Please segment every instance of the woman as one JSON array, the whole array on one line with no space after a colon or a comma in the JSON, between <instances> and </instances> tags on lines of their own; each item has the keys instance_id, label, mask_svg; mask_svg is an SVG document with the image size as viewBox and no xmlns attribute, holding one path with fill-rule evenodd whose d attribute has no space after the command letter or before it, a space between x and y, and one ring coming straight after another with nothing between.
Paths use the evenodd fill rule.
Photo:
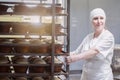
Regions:
<instances>
[{"instance_id":1,"label":"woman","mask_svg":"<svg viewBox=\"0 0 120 80\"><path fill-rule=\"evenodd\" d=\"M106 15L103 9L99 8L95 8L97 9L92 10L90 14L90 20L93 26L94 32L90 34L89 34L85 37L83 41L78 48L74 51L69 54L71 55L67 57L66 60L68 64L72 62L74 62L80 60L85 60L85 64L83 66L83 71L81 76L81 80L113 80L113 76L112 71L110 65L111 67L111 63L113 55L114 41L114 37L112 33L108 30L105 28L106 16Z\"/></svg>"}]
</instances>

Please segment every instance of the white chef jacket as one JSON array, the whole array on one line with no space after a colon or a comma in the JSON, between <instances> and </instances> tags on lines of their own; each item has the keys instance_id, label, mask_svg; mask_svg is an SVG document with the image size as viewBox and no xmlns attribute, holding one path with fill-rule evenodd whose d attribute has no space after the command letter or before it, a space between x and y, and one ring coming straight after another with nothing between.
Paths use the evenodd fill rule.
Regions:
<instances>
[{"instance_id":1,"label":"white chef jacket","mask_svg":"<svg viewBox=\"0 0 120 80\"><path fill-rule=\"evenodd\" d=\"M93 47L96 47L100 53L93 57L89 59L87 59L85 60L85 64L83 66L83 71L81 77L81 79L79 80L113 80L113 76L112 71L110 66L112 61L113 54L114 42L114 38L113 34L109 31L107 30L103 30L101 34L96 38L93 38L94 34L92 33L86 36L82 43L81 44L75 51L71 52L72 55L74 53L75 54L86 51L87 50Z\"/></svg>"}]
</instances>

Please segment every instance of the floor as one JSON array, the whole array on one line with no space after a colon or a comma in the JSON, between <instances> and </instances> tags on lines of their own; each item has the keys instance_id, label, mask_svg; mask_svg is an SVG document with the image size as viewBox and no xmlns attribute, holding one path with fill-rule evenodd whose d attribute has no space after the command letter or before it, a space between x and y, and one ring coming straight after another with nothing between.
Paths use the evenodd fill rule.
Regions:
<instances>
[{"instance_id":1,"label":"floor","mask_svg":"<svg viewBox=\"0 0 120 80\"><path fill-rule=\"evenodd\" d=\"M71 75L70 76L70 80L80 80L80 74L73 74Z\"/></svg>"},{"instance_id":2,"label":"floor","mask_svg":"<svg viewBox=\"0 0 120 80\"><path fill-rule=\"evenodd\" d=\"M82 70L73 70L71 71L70 72L70 80L80 80L80 77L82 76L80 76L82 72Z\"/></svg>"}]
</instances>

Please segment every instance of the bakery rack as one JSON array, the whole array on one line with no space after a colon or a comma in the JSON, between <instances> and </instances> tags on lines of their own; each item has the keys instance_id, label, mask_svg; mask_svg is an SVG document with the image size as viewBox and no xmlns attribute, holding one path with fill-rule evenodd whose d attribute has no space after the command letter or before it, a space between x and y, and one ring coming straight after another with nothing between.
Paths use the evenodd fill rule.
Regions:
<instances>
[{"instance_id":1,"label":"bakery rack","mask_svg":"<svg viewBox=\"0 0 120 80\"><path fill-rule=\"evenodd\" d=\"M14 77L25 77L29 80L30 79L31 80L33 76L41 77L45 78L43 77L50 77L46 79L46 78L43 80L56 80L56 76L58 76L59 80L69 80L69 65L66 64L64 60L64 57L69 55L70 39L70 0L34 0L34 3L33 0L19 0L21 1L16 2L18 1L9 2L11 1L1 1L0 4L0 29L1 27L0 36L0 48L1 46L0 55L3 56L8 57L9 61L8 62L10 63L6 64L0 63L0 67L4 69L3 67L9 67L10 69L11 70L7 72L1 71L0 73L0 77L2 76L6 76L10 79L13 80L16 78ZM12 59L14 56L21 57L19 56L24 56L28 58L28 56L36 56L40 58L49 57L51 57L50 62L51 60L51 63L41 64L30 64L32 63L25 64L21 64L13 63ZM33 67L49 67L50 71L50 72L44 71L46 72L41 73L35 72L29 72L29 68L32 66ZM45 52L47 53L41 52L37 52L34 50L36 52L29 52L30 49L31 51L31 46L32 48L36 47L36 48L40 46L45 46L49 47L50 52ZM29 40L37 40L44 41L44 44L36 44L35 41L32 43L24 43L26 42L18 43L14 41L21 40L19 41ZM14 69L15 66L18 66L27 67L27 71L24 73L18 72L16 73ZM35 21L28 17L31 16L37 16L35 15L39 16L39 20L41 20L37 23L32 23L28 21L30 20ZM27 46L28 51L26 52L21 52L23 51L17 52L16 49L18 46L19 48L18 49L22 48L25 49L26 47L24 46ZM36 26L35 24L37 24L37 26L42 26L40 25L44 23L43 28L38 28L33 31L35 29L32 27ZM37 7L33 7L31 10L29 7L25 6L26 4L29 5L37 5ZM55 66L62 68L61 71L55 72ZM59 46L60 46L61 51L57 53L56 50L56 45ZM55 59L57 58L58 60L63 59L62 63L55 63ZM50 19L46 19L46 17L50 17ZM61 42L62 40L62 43L59 43L59 38ZM56 24L60 26L56 27ZM3 60L3 57L0 59ZM40 31L36 30L39 29ZM25 15L24 17L22 16ZM47 24L47 29L46 27ZM30 28L31 26L31 29L28 28ZM45 25L45 29L44 27Z\"/></svg>"}]
</instances>

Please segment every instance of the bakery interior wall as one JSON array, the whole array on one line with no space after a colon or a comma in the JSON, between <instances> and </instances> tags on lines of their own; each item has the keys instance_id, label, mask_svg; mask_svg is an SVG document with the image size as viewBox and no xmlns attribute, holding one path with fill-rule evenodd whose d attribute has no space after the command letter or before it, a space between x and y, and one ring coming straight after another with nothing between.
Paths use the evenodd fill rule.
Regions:
<instances>
[{"instance_id":1,"label":"bakery interior wall","mask_svg":"<svg viewBox=\"0 0 120 80\"><path fill-rule=\"evenodd\" d=\"M115 42L116 44L120 44L120 17L120 0L71 0L71 9L70 13L71 17L70 22L71 27L70 30L70 50L72 51L76 49L82 41L85 36L92 31L90 22L89 21L89 13L91 10L95 8L100 7L104 9L107 15L107 20L106 25L109 30L114 34L115 38ZM81 70L82 68L83 61L79 61L79 62L72 63L70 66L70 69L73 70Z\"/></svg>"}]
</instances>

